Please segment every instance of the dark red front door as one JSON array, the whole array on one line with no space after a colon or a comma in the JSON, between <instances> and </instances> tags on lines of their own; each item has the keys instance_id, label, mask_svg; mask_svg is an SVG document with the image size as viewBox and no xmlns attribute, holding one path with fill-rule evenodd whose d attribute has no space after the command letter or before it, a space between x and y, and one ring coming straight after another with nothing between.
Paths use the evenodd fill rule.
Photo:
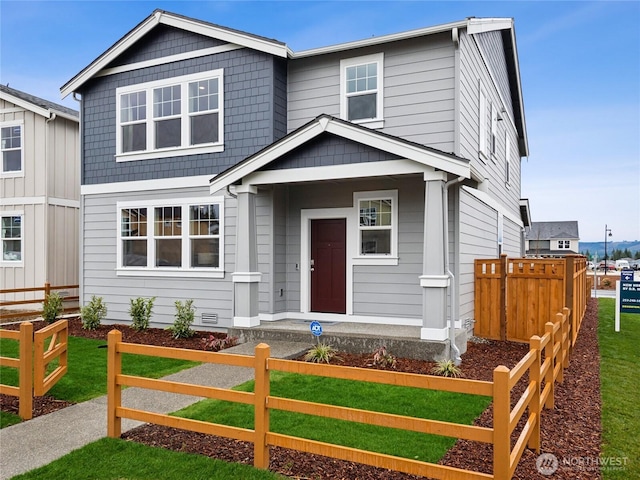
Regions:
<instances>
[{"instance_id":1,"label":"dark red front door","mask_svg":"<svg viewBox=\"0 0 640 480\"><path fill-rule=\"evenodd\" d=\"M316 312L337 313L346 313L346 219L320 219L322 220L311 220L311 310Z\"/></svg>"}]
</instances>

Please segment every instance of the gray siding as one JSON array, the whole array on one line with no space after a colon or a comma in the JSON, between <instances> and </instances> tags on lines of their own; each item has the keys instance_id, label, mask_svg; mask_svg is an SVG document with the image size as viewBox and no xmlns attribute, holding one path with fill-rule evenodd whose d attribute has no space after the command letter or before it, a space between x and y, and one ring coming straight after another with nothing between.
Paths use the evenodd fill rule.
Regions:
<instances>
[{"instance_id":1,"label":"gray siding","mask_svg":"<svg viewBox=\"0 0 640 480\"><path fill-rule=\"evenodd\" d=\"M130 322L128 311L130 298L157 296L152 322L159 326L165 326L173 323L175 311L174 302L178 300L194 299L194 305L197 309L195 327L201 326L200 320L202 312L218 314L220 327L229 327L232 322L232 309L233 285L228 274L234 271L235 259L234 243L236 226L236 210L234 198L227 197L225 201L225 279L174 277L118 276L116 270L116 246L118 225L116 201L144 201L154 199L202 197L209 195L208 188L190 188L150 192L100 195L87 195L83 196L84 228L83 240L84 260L82 273L83 293L82 303L86 304L93 295L102 296L108 307L107 322Z\"/></svg>"},{"instance_id":2,"label":"gray siding","mask_svg":"<svg viewBox=\"0 0 640 480\"><path fill-rule=\"evenodd\" d=\"M459 266L460 270L458 274L460 306L459 311L460 319L474 318L474 260L481 258L497 258L498 254L497 232L498 224L496 211L465 191L460 189L459 194L460 223L459 232Z\"/></svg>"},{"instance_id":3,"label":"gray siding","mask_svg":"<svg viewBox=\"0 0 640 480\"><path fill-rule=\"evenodd\" d=\"M454 49L449 34L437 35L356 50L349 54L344 53L319 56L291 61L289 67L289 108L288 115L290 132L321 114L340 116L340 59L384 52L384 132L449 152L454 150Z\"/></svg>"},{"instance_id":4,"label":"gray siding","mask_svg":"<svg viewBox=\"0 0 640 480\"><path fill-rule=\"evenodd\" d=\"M241 49L218 54L184 60L96 78L86 84L82 89L83 143L84 164L82 175L83 185L209 174L215 174L233 165L284 135L286 121L284 105L286 101L286 72L282 62L267 54L247 49ZM116 150L116 88L124 86L213 70L224 68L224 152L198 155L180 156L178 162L173 158L166 158L116 163L114 157ZM145 39L140 51L136 50L129 59L122 59L119 63L176 54L195 49L216 46L218 41L165 27Z\"/></svg>"}]
</instances>

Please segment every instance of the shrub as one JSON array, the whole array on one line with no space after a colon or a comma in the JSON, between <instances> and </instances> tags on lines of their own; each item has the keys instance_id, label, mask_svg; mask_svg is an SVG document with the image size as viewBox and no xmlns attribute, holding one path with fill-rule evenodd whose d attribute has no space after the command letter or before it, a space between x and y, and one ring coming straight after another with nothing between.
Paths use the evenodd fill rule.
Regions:
<instances>
[{"instance_id":1,"label":"shrub","mask_svg":"<svg viewBox=\"0 0 640 480\"><path fill-rule=\"evenodd\" d=\"M56 291L47 295L43 303L43 310L42 315L45 321L50 324L54 322L62 310L63 303L63 299Z\"/></svg>"},{"instance_id":2,"label":"shrub","mask_svg":"<svg viewBox=\"0 0 640 480\"><path fill-rule=\"evenodd\" d=\"M308 350L303 359L308 362L319 363L325 363L329 364L332 359L340 360L340 357L336 356L337 352L334 348L329 345L323 343L319 343L314 346Z\"/></svg>"},{"instance_id":3,"label":"shrub","mask_svg":"<svg viewBox=\"0 0 640 480\"><path fill-rule=\"evenodd\" d=\"M103 302L103 298L93 295L90 302L81 309L82 327L87 330L94 330L101 325L101 321L107 316L107 307Z\"/></svg>"},{"instance_id":4,"label":"shrub","mask_svg":"<svg viewBox=\"0 0 640 480\"><path fill-rule=\"evenodd\" d=\"M373 365L378 366L394 368L396 367L396 358L392 355L386 350L386 346L382 346L374 352L373 359Z\"/></svg>"},{"instance_id":5,"label":"shrub","mask_svg":"<svg viewBox=\"0 0 640 480\"><path fill-rule=\"evenodd\" d=\"M432 373L439 376L447 377L451 377L455 378L464 376L461 369L455 365L455 363L451 360L437 362L436 366L432 368Z\"/></svg>"},{"instance_id":6,"label":"shrub","mask_svg":"<svg viewBox=\"0 0 640 480\"><path fill-rule=\"evenodd\" d=\"M192 305L194 300L191 299L184 301L184 305L181 301L177 300L175 302L176 311L175 318L173 325L166 328L172 331L174 338L188 338L194 335L196 333L190 328L194 320L195 314L195 309Z\"/></svg>"},{"instance_id":7,"label":"shrub","mask_svg":"<svg viewBox=\"0 0 640 480\"><path fill-rule=\"evenodd\" d=\"M203 345L203 349L206 350L215 352L237 345L238 339L237 337L225 337L221 338L210 334L208 338L202 338Z\"/></svg>"},{"instance_id":8,"label":"shrub","mask_svg":"<svg viewBox=\"0 0 640 480\"><path fill-rule=\"evenodd\" d=\"M152 310L156 297L145 299L140 297L135 299L130 299L130 306L129 313L132 319L132 328L139 331L146 330L149 326Z\"/></svg>"},{"instance_id":9,"label":"shrub","mask_svg":"<svg viewBox=\"0 0 640 480\"><path fill-rule=\"evenodd\" d=\"M610 279L608 278L604 278L601 283L602 283L602 286L606 287L610 287L611 285L612 284Z\"/></svg>"}]
</instances>

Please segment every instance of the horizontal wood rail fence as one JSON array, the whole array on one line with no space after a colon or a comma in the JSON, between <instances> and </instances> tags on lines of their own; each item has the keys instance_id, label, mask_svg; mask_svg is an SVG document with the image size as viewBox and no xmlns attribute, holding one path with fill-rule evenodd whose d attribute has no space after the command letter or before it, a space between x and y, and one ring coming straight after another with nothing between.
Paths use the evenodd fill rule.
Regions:
<instances>
[{"instance_id":1,"label":"horizontal wood rail fence","mask_svg":"<svg viewBox=\"0 0 640 480\"><path fill-rule=\"evenodd\" d=\"M68 290L75 290L79 289L79 284L73 285L51 286L48 282L42 287L36 287L13 289L4 289L0 290L1 299L0 300L0 320L10 318L16 318L37 315L42 313L42 308L9 313L2 310L3 307L9 307L13 306L35 304L44 302L47 296L53 291ZM15 297L15 294L26 293L30 292L43 292L43 296L39 298L20 300L4 300L10 295ZM63 296L63 312L71 307L65 306L65 302L75 302L79 301L79 295Z\"/></svg>"},{"instance_id":2,"label":"horizontal wood rail fence","mask_svg":"<svg viewBox=\"0 0 640 480\"><path fill-rule=\"evenodd\" d=\"M24 420L31 419L33 414L33 397L43 395L64 376L67 371L68 331L68 320L60 320L34 333L33 323L27 322L21 323L19 331L13 330L0 329L0 338L15 340L19 342L19 358L0 357L0 366L16 368L19 372L19 387L0 384L0 393L19 397L19 416ZM58 366L47 375L46 372L48 365L58 358ZM45 351L45 346L49 337L51 339Z\"/></svg>"},{"instance_id":3,"label":"horizontal wood rail fence","mask_svg":"<svg viewBox=\"0 0 640 480\"><path fill-rule=\"evenodd\" d=\"M530 352L512 369L501 366L494 369L493 382L319 364L271 358L269 345L261 344L256 347L254 356L246 356L124 343L121 332L114 330L108 334L108 436L115 438L121 436L121 419L126 418L254 443L254 466L265 469L269 467L269 447L277 446L433 478L467 480L511 478L526 446L540 452L540 410L554 406L554 382L562 381L563 369L568 366L569 344L568 309L556 315L555 323L547 322L543 337L534 336L530 340ZM493 428L473 426L276 397L270 394L270 371L278 371L400 386L488 396L493 398L494 422ZM270 410L281 410L469 440L494 444L493 474L477 472L315 441L270 431ZM172 358L253 368L255 373L255 387L252 393L139 377L123 374L121 357L124 353ZM255 407L254 430L176 417L122 406L122 386L128 386L249 404ZM528 383L524 393L511 409L512 390L528 371ZM512 449L511 438L526 410L528 414L525 423Z\"/></svg>"},{"instance_id":4,"label":"horizontal wood rail fence","mask_svg":"<svg viewBox=\"0 0 640 480\"><path fill-rule=\"evenodd\" d=\"M475 291L474 295L475 311L474 335L485 338L526 342L534 335L542 336L545 332L545 321L565 307L570 309L572 330L571 345L575 343L586 309L587 302L590 295L587 280L587 266L586 257L575 255L552 259L508 258L505 254L498 259L475 260Z\"/></svg>"}]
</instances>

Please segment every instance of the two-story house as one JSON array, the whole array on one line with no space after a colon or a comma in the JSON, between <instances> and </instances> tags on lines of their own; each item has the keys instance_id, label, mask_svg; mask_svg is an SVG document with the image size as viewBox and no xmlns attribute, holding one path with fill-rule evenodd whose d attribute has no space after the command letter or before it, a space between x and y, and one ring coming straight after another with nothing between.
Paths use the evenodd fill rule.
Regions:
<instances>
[{"instance_id":1,"label":"two-story house","mask_svg":"<svg viewBox=\"0 0 640 480\"><path fill-rule=\"evenodd\" d=\"M579 254L579 230L577 221L550 221L548 222L532 222L531 227L526 229L525 239L526 243L526 255L530 257L563 257L569 254Z\"/></svg>"},{"instance_id":2,"label":"two-story house","mask_svg":"<svg viewBox=\"0 0 640 480\"><path fill-rule=\"evenodd\" d=\"M158 326L172 323L175 299L195 299L198 327L252 326L282 319L321 320L420 326L422 339L448 340L455 324L473 317L473 259L521 254L524 243L520 204L520 161L528 149L514 26L512 19L474 19L294 53L284 43L159 10L140 23L61 88L62 95L79 94L82 125L82 222L81 295L85 302L94 294L106 298L110 321L128 321L129 298L157 296L153 320Z\"/></svg>"},{"instance_id":3,"label":"two-story house","mask_svg":"<svg viewBox=\"0 0 640 480\"><path fill-rule=\"evenodd\" d=\"M52 285L73 285L78 284L79 252L80 157L79 148L79 117L76 111L4 85L0 85L0 234L1 238L0 285L1 289L42 288L47 281ZM43 294L25 293L19 297L11 296L6 299L15 300L41 298Z\"/></svg>"}]
</instances>

